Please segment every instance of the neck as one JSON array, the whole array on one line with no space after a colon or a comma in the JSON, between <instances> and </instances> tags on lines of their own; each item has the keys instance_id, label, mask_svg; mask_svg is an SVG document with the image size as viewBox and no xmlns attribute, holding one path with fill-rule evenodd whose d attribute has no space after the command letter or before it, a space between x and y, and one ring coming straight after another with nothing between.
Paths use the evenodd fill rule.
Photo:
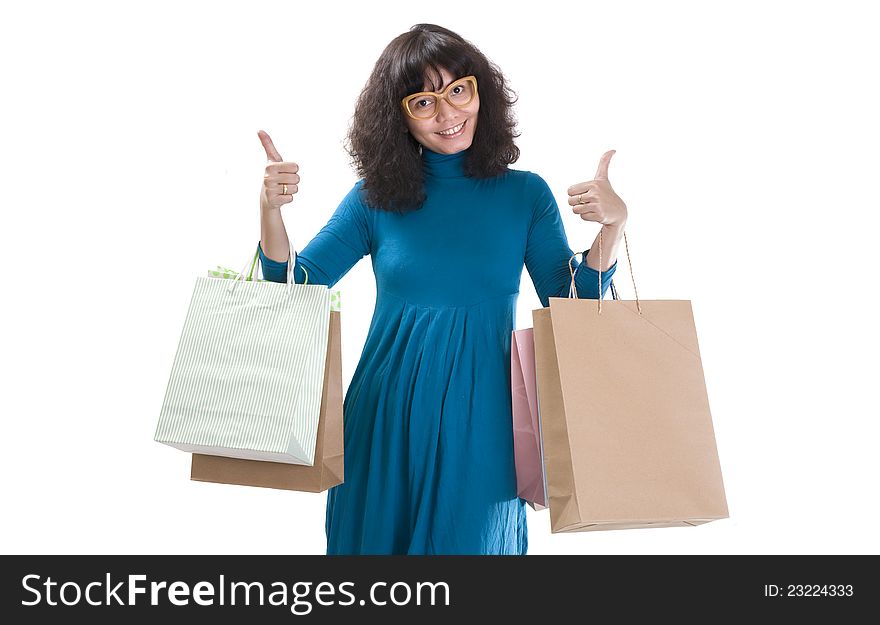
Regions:
<instances>
[{"instance_id":1,"label":"neck","mask_svg":"<svg viewBox=\"0 0 880 625\"><path fill-rule=\"evenodd\" d=\"M423 166L426 174L433 177L446 178L465 177L464 166L469 149L450 154L446 154L435 152L423 146L422 153Z\"/></svg>"}]
</instances>

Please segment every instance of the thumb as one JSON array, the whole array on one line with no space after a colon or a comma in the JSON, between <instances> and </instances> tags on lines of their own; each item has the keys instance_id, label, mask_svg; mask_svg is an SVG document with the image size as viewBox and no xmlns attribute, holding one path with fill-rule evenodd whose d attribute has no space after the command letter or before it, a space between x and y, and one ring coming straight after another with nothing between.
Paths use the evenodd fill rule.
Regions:
<instances>
[{"instance_id":1,"label":"thumb","mask_svg":"<svg viewBox=\"0 0 880 625\"><path fill-rule=\"evenodd\" d=\"M601 157L599 165L594 179L599 180L608 180L608 168L611 158L616 152L616 149L608 151Z\"/></svg>"},{"instance_id":2,"label":"thumb","mask_svg":"<svg viewBox=\"0 0 880 625\"><path fill-rule=\"evenodd\" d=\"M261 130L257 133L266 152L267 157L269 161L279 162L284 161L275 147L269 135L265 131Z\"/></svg>"}]
</instances>

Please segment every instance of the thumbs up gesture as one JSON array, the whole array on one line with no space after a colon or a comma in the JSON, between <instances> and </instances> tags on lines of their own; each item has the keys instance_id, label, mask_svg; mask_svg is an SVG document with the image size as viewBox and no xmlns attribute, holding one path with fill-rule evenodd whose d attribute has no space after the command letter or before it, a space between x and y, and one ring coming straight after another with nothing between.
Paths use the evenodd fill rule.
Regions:
<instances>
[{"instance_id":1,"label":"thumbs up gesture","mask_svg":"<svg viewBox=\"0 0 880 625\"><path fill-rule=\"evenodd\" d=\"M269 162L265 170L263 185L261 189L260 206L264 209L279 209L282 205L292 201L292 197L298 190L298 184L300 180L298 173L298 164L284 161L274 145L269 135L265 131L259 130L258 135L265 150Z\"/></svg>"},{"instance_id":2,"label":"thumbs up gesture","mask_svg":"<svg viewBox=\"0 0 880 625\"><path fill-rule=\"evenodd\" d=\"M583 220L594 221L606 226L623 226L627 218L627 207L623 201L612 188L608 179L608 165L616 150L609 150L602 156L594 179L590 181L576 184L568 188L568 202L574 213L579 215Z\"/></svg>"}]
</instances>

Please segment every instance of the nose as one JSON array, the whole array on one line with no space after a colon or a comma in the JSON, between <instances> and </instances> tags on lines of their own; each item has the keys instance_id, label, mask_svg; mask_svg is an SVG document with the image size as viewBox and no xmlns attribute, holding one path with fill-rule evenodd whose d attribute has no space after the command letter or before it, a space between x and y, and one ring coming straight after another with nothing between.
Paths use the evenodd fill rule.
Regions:
<instances>
[{"instance_id":1,"label":"nose","mask_svg":"<svg viewBox=\"0 0 880 625\"><path fill-rule=\"evenodd\" d=\"M459 112L459 110L451 104L444 98L442 98L438 104L438 110L436 118L439 124L444 124L451 120L456 119Z\"/></svg>"}]
</instances>

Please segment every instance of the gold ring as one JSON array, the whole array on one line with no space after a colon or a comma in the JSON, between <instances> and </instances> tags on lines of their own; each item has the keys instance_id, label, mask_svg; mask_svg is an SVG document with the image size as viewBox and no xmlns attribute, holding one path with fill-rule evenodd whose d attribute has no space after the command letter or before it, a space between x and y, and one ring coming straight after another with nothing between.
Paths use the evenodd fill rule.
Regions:
<instances>
[{"instance_id":1,"label":"gold ring","mask_svg":"<svg viewBox=\"0 0 880 625\"><path fill-rule=\"evenodd\" d=\"M287 195L288 193L288 188L286 183L282 185L282 193L283 195Z\"/></svg>"},{"instance_id":2,"label":"gold ring","mask_svg":"<svg viewBox=\"0 0 880 625\"><path fill-rule=\"evenodd\" d=\"M578 203L581 204L585 204L585 202L583 200L583 193L580 193L578 197Z\"/></svg>"}]
</instances>

